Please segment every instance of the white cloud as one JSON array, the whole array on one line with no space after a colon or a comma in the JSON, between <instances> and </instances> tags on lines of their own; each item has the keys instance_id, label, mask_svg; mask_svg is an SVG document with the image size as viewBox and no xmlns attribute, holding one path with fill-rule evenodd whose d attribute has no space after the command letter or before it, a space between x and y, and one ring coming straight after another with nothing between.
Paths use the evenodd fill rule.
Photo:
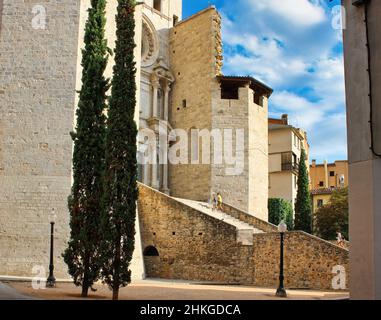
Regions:
<instances>
[{"instance_id":1,"label":"white cloud","mask_svg":"<svg viewBox=\"0 0 381 320\"><path fill-rule=\"evenodd\" d=\"M249 0L250 3L255 10L259 10L261 11L268 10L280 17L295 25L299 26L306 27L314 25L321 23L326 20L325 12L318 2L312 2L308 0Z\"/></svg>"},{"instance_id":2,"label":"white cloud","mask_svg":"<svg viewBox=\"0 0 381 320\"><path fill-rule=\"evenodd\" d=\"M282 47L280 37L276 38L259 37L249 33L240 33L235 31L233 22L227 18L223 18L228 22L223 28L223 39L225 44L229 46L240 46L245 49L247 56L237 52L233 55L225 55L225 61L226 69L233 72L231 73L250 74L255 75L258 79L271 84L273 87L285 81L285 75L289 79L306 74L308 66L303 60L297 57L287 57L285 54L285 49Z\"/></svg>"},{"instance_id":3,"label":"white cloud","mask_svg":"<svg viewBox=\"0 0 381 320\"><path fill-rule=\"evenodd\" d=\"M325 115L324 111L320 108L319 104L313 103L304 98L293 93L286 91L281 92L275 92L271 99L272 106L276 110L278 110L282 113L288 113L290 121L294 126L303 128L303 129L308 131L312 131L317 124L323 120Z\"/></svg>"},{"instance_id":4,"label":"white cloud","mask_svg":"<svg viewBox=\"0 0 381 320\"><path fill-rule=\"evenodd\" d=\"M347 158L347 146L346 123L346 116L344 111L340 113L326 115L324 119L319 124L314 131L311 131L310 136L311 153L315 158L316 156L320 162L325 159L336 160L343 160Z\"/></svg>"},{"instance_id":5,"label":"white cloud","mask_svg":"<svg viewBox=\"0 0 381 320\"><path fill-rule=\"evenodd\" d=\"M313 103L302 97L286 91L275 93L272 98L273 110L271 116L279 117L280 114L287 113L289 116L289 123L296 127L300 127L307 131L308 139L311 148L310 153L312 158L316 158L320 161L327 159L335 160L335 156L345 160L347 153L346 128L346 117L344 109L337 113L328 113L324 106L325 102L321 103Z\"/></svg>"},{"instance_id":6,"label":"white cloud","mask_svg":"<svg viewBox=\"0 0 381 320\"><path fill-rule=\"evenodd\" d=\"M315 68L315 72L311 75L310 84L314 89L316 95L320 97L324 100L326 104L331 106L331 108L336 107L342 107L342 105L345 100L345 91L344 68L344 63L342 57L332 58L320 59L314 64Z\"/></svg>"}]
</instances>

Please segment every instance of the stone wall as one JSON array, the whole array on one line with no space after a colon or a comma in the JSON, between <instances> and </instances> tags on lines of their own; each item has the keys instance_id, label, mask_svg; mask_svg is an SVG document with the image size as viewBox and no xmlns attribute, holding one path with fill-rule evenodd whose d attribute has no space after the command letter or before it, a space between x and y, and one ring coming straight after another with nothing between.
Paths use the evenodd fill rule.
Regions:
<instances>
[{"instance_id":1,"label":"stone wall","mask_svg":"<svg viewBox=\"0 0 381 320\"><path fill-rule=\"evenodd\" d=\"M209 8L180 22L170 31L170 57L171 67L176 80L172 92L172 100L169 115L169 121L174 128L185 130L189 133L192 128L201 130L206 129L210 131L212 127L212 115L211 110L212 96L212 85L216 80L216 56L218 56L215 33L215 19L220 16L214 8ZM206 200L210 197L211 179L211 169L209 164L190 164L192 157L188 154L188 164L170 165L169 177L171 194L177 197L199 200ZM186 107L182 104L186 100Z\"/></svg>"},{"instance_id":2,"label":"stone wall","mask_svg":"<svg viewBox=\"0 0 381 320\"><path fill-rule=\"evenodd\" d=\"M243 283L246 279L240 270L252 269L246 258L250 256L252 247L239 245L236 240L236 228L224 222L202 214L196 210L186 206L169 197L150 188L141 185L139 190L140 196L138 204L143 249L153 245L159 251L159 257L145 257L145 268L147 277L153 277L171 279L179 279L211 281L227 283ZM251 284L254 279L250 279ZM240 253L245 251L247 254ZM241 267L236 268L237 264Z\"/></svg>"},{"instance_id":3,"label":"stone wall","mask_svg":"<svg viewBox=\"0 0 381 320\"><path fill-rule=\"evenodd\" d=\"M149 277L230 283L268 287L276 287L279 275L279 234L273 232L253 235L253 245L242 245L237 242L235 227L206 215L146 186L140 185L140 198L138 204L143 247L155 246L160 256L150 257L145 256L145 263L146 275ZM348 271L348 251L313 236L308 235L302 232L288 232L285 237L285 283L288 288L308 288L328 290L332 288L332 268L337 265L342 265ZM263 221L261 222L253 217L248 220L250 216L230 207L228 213L240 217L260 229L272 230L276 227Z\"/></svg>"},{"instance_id":4,"label":"stone wall","mask_svg":"<svg viewBox=\"0 0 381 320\"><path fill-rule=\"evenodd\" d=\"M3 0L3 8L0 44L0 210L0 275L13 275L34 276L32 266L41 265L48 269L49 260L50 216L53 207L56 215L55 271L56 277L66 277L66 267L62 261L61 254L65 248L69 231L69 215L67 209L67 197L70 193L71 179L71 163L72 143L69 133L72 129L73 124L79 16L79 0L45 1ZM42 5L46 10L46 27L38 29L33 28L32 21L41 11L31 12L36 5Z\"/></svg>"},{"instance_id":5,"label":"stone wall","mask_svg":"<svg viewBox=\"0 0 381 320\"><path fill-rule=\"evenodd\" d=\"M250 214L235 207L231 205L225 203L224 202L223 207L224 212L233 217L239 220L249 224L258 228L266 232L276 232L278 227L264 220L262 220L256 217L252 214Z\"/></svg>"},{"instance_id":6,"label":"stone wall","mask_svg":"<svg viewBox=\"0 0 381 320\"><path fill-rule=\"evenodd\" d=\"M332 280L335 275L332 271L335 266L343 266L346 271L346 282L348 288L349 280L349 259L348 250L343 249L329 242L300 231L286 232L284 242L284 266L285 286L289 288L300 288L321 289L328 290L332 289ZM265 233L267 234L254 235L253 254L253 259L255 262L255 285L267 287L277 286L278 282L279 272L279 248L280 238L279 233Z\"/></svg>"},{"instance_id":7,"label":"stone wall","mask_svg":"<svg viewBox=\"0 0 381 320\"><path fill-rule=\"evenodd\" d=\"M268 219L267 209L268 187L268 113L267 98L265 98L264 107L257 105L253 102L255 92L248 87L239 88L239 99L221 99L221 90L218 84L214 84L212 114L213 128L221 130L231 130L233 133L232 141L228 144L232 146L232 155L237 158L234 165L228 164L225 158L228 154L224 148L224 162L221 164L214 164L212 167L212 189L216 192L220 192L223 196L225 201L264 220ZM240 130L244 136L237 141L236 136ZM224 135L224 143L230 141ZM235 169L236 173L231 169Z\"/></svg>"}]
</instances>

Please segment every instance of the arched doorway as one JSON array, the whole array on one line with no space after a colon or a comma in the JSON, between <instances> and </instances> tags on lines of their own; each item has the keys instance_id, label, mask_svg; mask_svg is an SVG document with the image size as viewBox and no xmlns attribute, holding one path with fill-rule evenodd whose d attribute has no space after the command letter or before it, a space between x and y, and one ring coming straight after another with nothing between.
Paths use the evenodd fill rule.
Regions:
<instances>
[{"instance_id":1,"label":"arched doorway","mask_svg":"<svg viewBox=\"0 0 381 320\"><path fill-rule=\"evenodd\" d=\"M157 247L152 246L148 246L144 249L143 254L146 257L158 257L159 255L159 253L157 249L155 248Z\"/></svg>"}]
</instances>

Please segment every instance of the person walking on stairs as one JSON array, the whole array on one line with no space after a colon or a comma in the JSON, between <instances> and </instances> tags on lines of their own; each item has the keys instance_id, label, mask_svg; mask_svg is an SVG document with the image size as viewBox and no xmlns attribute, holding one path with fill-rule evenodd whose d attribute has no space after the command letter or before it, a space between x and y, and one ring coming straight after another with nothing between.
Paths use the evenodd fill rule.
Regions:
<instances>
[{"instance_id":1,"label":"person walking on stairs","mask_svg":"<svg viewBox=\"0 0 381 320\"><path fill-rule=\"evenodd\" d=\"M223 211L223 205L222 207L223 201L222 197L220 193L217 193L217 210Z\"/></svg>"}]
</instances>

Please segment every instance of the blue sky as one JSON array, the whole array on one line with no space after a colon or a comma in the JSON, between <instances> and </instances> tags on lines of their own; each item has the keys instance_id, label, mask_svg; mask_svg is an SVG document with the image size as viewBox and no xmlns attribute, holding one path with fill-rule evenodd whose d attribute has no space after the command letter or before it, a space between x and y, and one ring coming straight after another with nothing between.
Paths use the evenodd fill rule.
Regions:
<instances>
[{"instance_id":1,"label":"blue sky","mask_svg":"<svg viewBox=\"0 0 381 320\"><path fill-rule=\"evenodd\" d=\"M263 0L183 0L183 16L187 17L213 4L221 13L223 20L224 64L224 75L251 75L264 82L274 89L274 93L270 100L270 116L277 117L286 112L292 125L304 128L307 132L311 150L310 158L320 162L325 159L329 161L347 159L345 101L344 76L341 31L333 27L337 22L337 6L340 0Z\"/></svg>"}]
</instances>

